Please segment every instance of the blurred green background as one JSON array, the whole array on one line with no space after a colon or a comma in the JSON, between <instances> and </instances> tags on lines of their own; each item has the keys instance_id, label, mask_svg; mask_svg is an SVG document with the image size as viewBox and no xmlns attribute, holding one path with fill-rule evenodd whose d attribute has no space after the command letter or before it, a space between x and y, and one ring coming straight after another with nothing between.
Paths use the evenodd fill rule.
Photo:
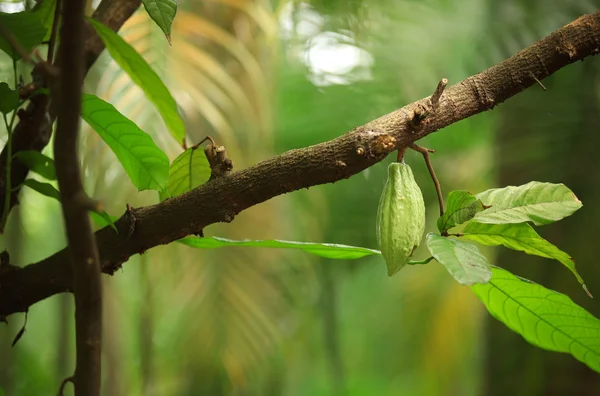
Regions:
<instances>
[{"instance_id":1,"label":"blurred green background","mask_svg":"<svg viewBox=\"0 0 600 396\"><path fill-rule=\"evenodd\" d=\"M600 377L570 356L538 350L489 316L469 288L458 285L438 263L408 268L388 279L381 257L344 262L320 259L301 252L247 248L230 248L204 252L183 246L162 246L130 259L117 275L104 277L104 395L600 395ZM453 84L499 62L583 14L597 11L600 0L316 0L312 1L260 0L180 0L170 47L158 27L140 9L120 31L165 80L179 103L192 144L209 134L226 146L238 170L284 151L325 141L397 108L431 94L443 76ZM438 150L432 159L445 193L461 188L472 192L534 180L566 183L586 205L570 219L540 229L540 234L572 255L592 293L600 294L600 276L596 248L600 218L599 102L600 64L591 58L567 67L544 81L547 91L535 86L491 111L460 122L425 138L420 144ZM349 244L375 248L375 214L389 159L350 179L281 196L242 213L231 224L208 226L204 234L240 239L282 239ZM0 386L7 395L51 395L74 369L74 308L71 294L52 297L31 307L25 335L14 348L10 344L23 323L23 314L11 315L7 326L0 326ZM24 188L20 206L12 211L4 241L15 264L26 265L65 247L59 204ZM172 159L181 152L142 93L105 53L86 77L85 91L103 97L147 131ZM138 206L157 202L156 193L137 193L107 145L84 123L81 150L88 192L103 202L111 215L122 215L127 203ZM570 273L557 262L488 248L485 255L495 264L567 294L598 317L598 303L588 299ZM407 154L428 203L428 230L435 230L437 203L433 186L420 155ZM0 55L0 80L12 82L12 66L7 56ZM0 2L0 11L16 12L33 3ZM418 249L416 259L426 258L426 252ZM20 65L20 71L27 79L28 68Z\"/></svg>"}]
</instances>

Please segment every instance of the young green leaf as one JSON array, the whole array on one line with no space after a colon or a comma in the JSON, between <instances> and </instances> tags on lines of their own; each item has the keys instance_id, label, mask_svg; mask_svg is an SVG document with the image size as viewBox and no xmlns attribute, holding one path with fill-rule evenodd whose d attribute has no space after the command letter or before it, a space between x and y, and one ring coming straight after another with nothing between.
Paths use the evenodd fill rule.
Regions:
<instances>
[{"instance_id":1,"label":"young green leaf","mask_svg":"<svg viewBox=\"0 0 600 396\"><path fill-rule=\"evenodd\" d=\"M193 189L206 182L210 178L211 170L203 148L194 146L186 150L176 158L170 166L168 183L166 191L160 191L160 198L161 201L169 197L175 197Z\"/></svg>"},{"instance_id":2,"label":"young green leaf","mask_svg":"<svg viewBox=\"0 0 600 396\"><path fill-rule=\"evenodd\" d=\"M60 201L60 193L52 184L40 182L34 179L27 179L22 183L26 186L36 191L41 194L54 199Z\"/></svg>"},{"instance_id":3,"label":"young green leaf","mask_svg":"<svg viewBox=\"0 0 600 396\"><path fill-rule=\"evenodd\" d=\"M185 137L185 126L178 112L177 105L170 92L156 73L137 52L137 51L126 42L116 33L107 27L90 18L90 22L104 43L115 62L129 75L133 82L142 89L150 101L154 104L161 115L169 131L179 144L183 144Z\"/></svg>"},{"instance_id":4,"label":"young green leaf","mask_svg":"<svg viewBox=\"0 0 600 396\"><path fill-rule=\"evenodd\" d=\"M471 219L479 212L483 211L485 208L481 201L467 191L458 190L460 191L453 191L448 194L448 198L447 207L444 215L439 218L437 224L438 230L442 233L457 225L461 224Z\"/></svg>"},{"instance_id":5,"label":"young green leaf","mask_svg":"<svg viewBox=\"0 0 600 396\"><path fill-rule=\"evenodd\" d=\"M460 284L467 285L472 285L476 283L487 283L490 279L492 274L490 265L487 260L479 251L475 245L463 242L458 240L440 236L434 233L430 233L426 235L427 246L433 257L440 263L445 266L448 271Z\"/></svg>"},{"instance_id":6,"label":"young green leaf","mask_svg":"<svg viewBox=\"0 0 600 396\"><path fill-rule=\"evenodd\" d=\"M552 351L569 353L595 371L600 372L600 320L576 304L567 296L545 288L540 285L521 280L509 272L498 268L493 268L493 276L489 283L482 285L475 285L471 288L477 296L484 304L491 315L522 336L528 342L538 347Z\"/></svg>"},{"instance_id":7,"label":"young green leaf","mask_svg":"<svg viewBox=\"0 0 600 396\"><path fill-rule=\"evenodd\" d=\"M27 179L22 183L27 187L31 188L41 194L54 199L60 202L60 193L52 184L40 182L34 179ZM109 225L114 231L118 233L118 231L114 223L117 218L113 217L109 215L104 211L100 211L96 212L92 211L89 211L90 216L94 222L100 226L104 226Z\"/></svg>"},{"instance_id":8,"label":"young green leaf","mask_svg":"<svg viewBox=\"0 0 600 396\"><path fill-rule=\"evenodd\" d=\"M31 52L33 48L42 43L46 32L46 28L36 13L28 12L21 12L17 13L0 13L0 24L6 28L27 52ZM14 49L10 43L0 34L0 50L5 51L13 60L19 60L21 57Z\"/></svg>"},{"instance_id":9,"label":"young green leaf","mask_svg":"<svg viewBox=\"0 0 600 396\"><path fill-rule=\"evenodd\" d=\"M15 110L19 104L19 96L17 91L11 89L6 82L0 82L0 112L4 114L8 114Z\"/></svg>"},{"instance_id":10,"label":"young green leaf","mask_svg":"<svg viewBox=\"0 0 600 396\"><path fill-rule=\"evenodd\" d=\"M531 221L536 225L543 225L552 223L570 215L581 208L582 204L572 191L563 184L542 183L534 181L524 185L488 190L476 195L486 206L492 207L477 214L473 220L480 223L505 224Z\"/></svg>"},{"instance_id":11,"label":"young green leaf","mask_svg":"<svg viewBox=\"0 0 600 396\"><path fill-rule=\"evenodd\" d=\"M245 240L239 241L216 237L207 237L203 238L195 237L188 237L177 241L195 248L210 249L233 246L280 248L299 249L318 256L331 259L356 259L371 255L380 255L381 253L377 250L359 247L344 245L324 243L312 243L288 241L276 240Z\"/></svg>"},{"instance_id":12,"label":"young green leaf","mask_svg":"<svg viewBox=\"0 0 600 396\"><path fill-rule=\"evenodd\" d=\"M14 155L19 161L26 165L28 169L40 175L49 180L56 180L55 168L54 164L54 160L44 155L37 151L33 150L27 150L18 152Z\"/></svg>"},{"instance_id":13,"label":"young green leaf","mask_svg":"<svg viewBox=\"0 0 600 396\"><path fill-rule=\"evenodd\" d=\"M166 188L169 170L169 161L166 155L154 142L151 137L134 123L119 112L110 104L93 95L84 94L82 101L82 117L101 137L105 141L115 154L134 184L140 191L150 189L159 190Z\"/></svg>"},{"instance_id":14,"label":"young green leaf","mask_svg":"<svg viewBox=\"0 0 600 396\"><path fill-rule=\"evenodd\" d=\"M175 17L177 10L177 0L141 0L148 14L161 29L164 33L170 45L171 43L171 39L170 35L172 22Z\"/></svg>"},{"instance_id":15,"label":"young green leaf","mask_svg":"<svg viewBox=\"0 0 600 396\"><path fill-rule=\"evenodd\" d=\"M97 212L93 211L89 211L90 217L94 223L100 227L110 226L117 234L119 232L114 223L118 218L113 216L110 216L107 212L103 211L99 211Z\"/></svg>"},{"instance_id":16,"label":"young green leaf","mask_svg":"<svg viewBox=\"0 0 600 396\"><path fill-rule=\"evenodd\" d=\"M484 224L472 222L466 226L462 232L462 238L467 239L490 246L497 246L502 245L511 249L524 252L528 254L557 260L565 266L573 273L581 285L587 290L582 279L576 270L574 261L569 255L537 234L535 230L528 223L510 224Z\"/></svg>"}]
</instances>

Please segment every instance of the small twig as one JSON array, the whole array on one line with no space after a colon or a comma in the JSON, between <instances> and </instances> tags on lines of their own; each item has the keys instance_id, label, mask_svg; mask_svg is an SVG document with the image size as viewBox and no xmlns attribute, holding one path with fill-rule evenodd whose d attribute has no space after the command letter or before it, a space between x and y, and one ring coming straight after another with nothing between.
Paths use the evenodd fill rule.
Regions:
<instances>
[{"instance_id":1,"label":"small twig","mask_svg":"<svg viewBox=\"0 0 600 396\"><path fill-rule=\"evenodd\" d=\"M535 74L530 71L529 73L532 77L541 87L545 92L547 89L543 84L535 75Z\"/></svg>"},{"instance_id":2,"label":"small twig","mask_svg":"<svg viewBox=\"0 0 600 396\"><path fill-rule=\"evenodd\" d=\"M56 0L55 11L52 28L51 34L48 46L48 50L47 61L51 65L53 62L54 53L56 44L56 40L61 11L62 4L62 0Z\"/></svg>"},{"instance_id":3,"label":"small twig","mask_svg":"<svg viewBox=\"0 0 600 396\"><path fill-rule=\"evenodd\" d=\"M443 216L444 212L444 204L443 197L440 184L437 178L430 159L429 153L435 153L435 150L425 148L414 143L410 145L410 148L422 154L425 160L428 169L432 179L434 183L438 198L440 212L440 216Z\"/></svg>"},{"instance_id":4,"label":"small twig","mask_svg":"<svg viewBox=\"0 0 600 396\"><path fill-rule=\"evenodd\" d=\"M72 376L65 378L61 383L58 393L58 396L63 396L65 387L68 382L69 384L69 382L74 384L74 377Z\"/></svg>"},{"instance_id":5,"label":"small twig","mask_svg":"<svg viewBox=\"0 0 600 396\"><path fill-rule=\"evenodd\" d=\"M432 96L431 99L432 108L435 110L438 104L444 90L448 82L448 78L442 78L438 84L435 91Z\"/></svg>"},{"instance_id":6,"label":"small twig","mask_svg":"<svg viewBox=\"0 0 600 396\"><path fill-rule=\"evenodd\" d=\"M212 146L216 147L216 144L214 140L211 136L206 136L205 138L200 141L195 145L193 146L197 148L198 147L203 143L208 140L209 141L210 141Z\"/></svg>"},{"instance_id":7,"label":"small twig","mask_svg":"<svg viewBox=\"0 0 600 396\"><path fill-rule=\"evenodd\" d=\"M22 327L15 337L13 341L11 346L14 347L19 340L20 340L24 333L25 332L28 318L28 310L25 311L25 316L23 325Z\"/></svg>"}]
</instances>

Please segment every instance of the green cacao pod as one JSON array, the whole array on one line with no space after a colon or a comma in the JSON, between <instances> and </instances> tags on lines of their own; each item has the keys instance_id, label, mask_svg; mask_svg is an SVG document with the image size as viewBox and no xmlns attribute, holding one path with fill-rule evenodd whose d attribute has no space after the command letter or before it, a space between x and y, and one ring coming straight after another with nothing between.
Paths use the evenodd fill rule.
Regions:
<instances>
[{"instance_id":1,"label":"green cacao pod","mask_svg":"<svg viewBox=\"0 0 600 396\"><path fill-rule=\"evenodd\" d=\"M388 166L388 177L381 196L377 213L376 232L378 244L387 265L388 275L392 276L406 265L415 249L420 243L424 232L425 220L425 207L422 193L414 178L413 172L407 164L394 162Z\"/></svg>"}]
</instances>

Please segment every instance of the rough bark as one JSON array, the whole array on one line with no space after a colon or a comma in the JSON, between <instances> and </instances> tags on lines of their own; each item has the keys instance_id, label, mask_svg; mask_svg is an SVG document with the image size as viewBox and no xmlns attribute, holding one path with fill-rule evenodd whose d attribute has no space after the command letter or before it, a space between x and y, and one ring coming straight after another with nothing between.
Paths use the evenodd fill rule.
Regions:
<instances>
[{"instance_id":1,"label":"rough bark","mask_svg":"<svg viewBox=\"0 0 600 396\"><path fill-rule=\"evenodd\" d=\"M84 74L84 50L83 33L86 26L84 11L85 3L79 0L63 0L62 12L63 16L60 38L59 63L60 75L57 86L52 88L52 98L57 110L57 124L54 145L54 154L57 180L61 195L61 203L68 243L69 260L73 277L73 289L75 297L76 353L76 367L73 381L76 396L100 396L101 383L102 298L101 276L99 256L88 213L91 201L84 191L81 169L78 156L78 138L80 126L81 99Z\"/></svg>"},{"instance_id":2,"label":"rough bark","mask_svg":"<svg viewBox=\"0 0 600 396\"><path fill-rule=\"evenodd\" d=\"M129 257L161 244L167 244L188 235L199 233L205 226L218 222L229 222L241 211L279 195L320 184L331 183L354 175L382 160L392 151L405 148L414 141L451 124L492 108L567 65L600 52L600 12L580 18L523 50L503 62L446 89L435 110L431 109L429 96L370 122L333 140L302 149L292 150L225 177L213 180L187 193L160 203L126 212L116 223L119 234L107 227L96 233L103 273L113 274ZM7 274L0 278L0 316L23 311L36 302L58 293L73 291L73 279L64 250L42 261Z\"/></svg>"}]
</instances>

